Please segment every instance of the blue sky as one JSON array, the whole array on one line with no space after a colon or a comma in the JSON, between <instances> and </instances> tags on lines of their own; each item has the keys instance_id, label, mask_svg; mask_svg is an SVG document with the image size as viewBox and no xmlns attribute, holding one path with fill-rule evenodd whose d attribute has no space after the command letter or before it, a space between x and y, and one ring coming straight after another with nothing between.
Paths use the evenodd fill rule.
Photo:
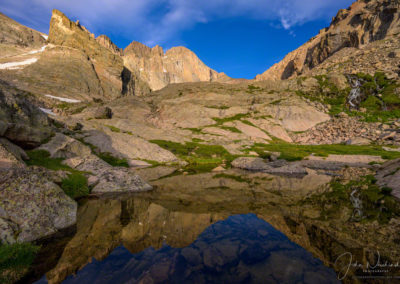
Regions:
<instances>
[{"instance_id":1,"label":"blue sky","mask_svg":"<svg viewBox=\"0 0 400 284\"><path fill-rule=\"evenodd\" d=\"M157 44L167 49L173 46L182 45L192 50L211 68L235 78L252 78L283 58L286 54L317 34L319 30L329 25L331 19L339 9L347 8L354 0L0 0L0 11L18 21L42 32L48 33L51 10L55 8L60 10L73 20L79 19L81 23L96 35L106 34L120 47L125 47L134 40L153 46Z\"/></svg>"}]
</instances>

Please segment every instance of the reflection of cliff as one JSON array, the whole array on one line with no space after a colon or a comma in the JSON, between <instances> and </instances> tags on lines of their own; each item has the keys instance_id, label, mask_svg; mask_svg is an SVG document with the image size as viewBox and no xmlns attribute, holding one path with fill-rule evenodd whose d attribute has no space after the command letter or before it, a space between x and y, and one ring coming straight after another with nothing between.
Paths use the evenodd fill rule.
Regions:
<instances>
[{"instance_id":1,"label":"reflection of cliff","mask_svg":"<svg viewBox=\"0 0 400 284\"><path fill-rule=\"evenodd\" d=\"M133 253L137 253L149 247L158 249L165 243L175 247L184 247L193 242L202 231L213 223L224 218L214 214L207 213L199 214L172 212L145 199L134 198L122 201L118 200L89 200L79 208L76 234L66 247L57 265L45 275L50 283L60 283L69 275L86 266L92 259L103 260L121 243Z\"/></svg>"},{"instance_id":2,"label":"reflection of cliff","mask_svg":"<svg viewBox=\"0 0 400 284\"><path fill-rule=\"evenodd\" d=\"M177 248L166 246L158 250L148 248L137 254L132 254L124 248L120 247L113 251L108 258L101 262L95 262L88 265L74 277L69 277L65 283L107 283L109 278L115 283L337 283L336 275L333 270L325 267L307 251L291 242L281 233L264 221L252 214L232 216L223 221L218 222L210 226L201 233L194 242L184 248Z\"/></svg>"},{"instance_id":3,"label":"reflection of cliff","mask_svg":"<svg viewBox=\"0 0 400 284\"><path fill-rule=\"evenodd\" d=\"M189 247L207 227L232 215L253 213L283 233L292 241L300 245L320 259L327 265L331 266L340 254L347 251L352 252L358 263L365 263L367 259L371 260L372 251L380 250L383 259L399 259L400 247L398 231L400 222L395 218L388 224L379 224L375 222L356 223L348 221L347 212L342 210L340 218L327 219L321 218L322 207L318 202L309 204L301 203L310 194L319 193L327 188L323 185L330 180L324 177L310 175L302 179L287 179L280 177L272 178L268 175L250 176L258 184L249 184L225 178L215 179L207 175L171 177L162 181L164 186L155 191L137 194L124 200L89 200L80 206L78 216L77 233L67 245L57 265L46 275L50 283L58 283L74 272L90 263L93 257L97 260L103 260L119 246L125 247L132 254L143 252L149 253L148 257L166 244L173 248ZM153 246L152 253L147 249ZM309 182L309 189L304 185ZM351 277L346 280L352 281Z\"/></svg>"}]
</instances>

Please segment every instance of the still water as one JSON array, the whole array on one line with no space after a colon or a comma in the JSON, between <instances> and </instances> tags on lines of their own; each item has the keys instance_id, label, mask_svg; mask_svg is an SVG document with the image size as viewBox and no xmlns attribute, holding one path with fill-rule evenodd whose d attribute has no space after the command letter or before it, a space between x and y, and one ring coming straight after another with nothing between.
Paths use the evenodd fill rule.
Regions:
<instances>
[{"instance_id":1,"label":"still water","mask_svg":"<svg viewBox=\"0 0 400 284\"><path fill-rule=\"evenodd\" d=\"M311 253L290 241L285 235L275 229L271 225L252 214L245 215L235 215L211 225L204 230L193 243L182 248L176 248L169 245L166 236L164 243L160 249L149 247L138 253L132 252L122 244L117 247L103 260L98 261L94 259L75 275L68 276L63 283L210 283L338 283L336 273L330 268L325 267L320 260L313 257ZM44 277L39 283L48 283Z\"/></svg>"},{"instance_id":2,"label":"still water","mask_svg":"<svg viewBox=\"0 0 400 284\"><path fill-rule=\"evenodd\" d=\"M42 248L30 272L24 279L24 283L214 283L397 283L387 279L398 275L399 269L363 272L363 265L376 262L378 253L381 262L393 263L399 258L400 246L398 229L400 221L394 218L388 223L354 221L351 202L344 203L330 202L332 194L327 185L332 177L313 174L300 178L281 177L257 174L234 173L243 176L240 181L230 178L213 178L213 174L173 177L155 182L156 187L153 191L126 196L102 197L79 200L77 225L58 235L43 241ZM353 262L360 263L358 267L350 267Z\"/></svg>"}]
</instances>

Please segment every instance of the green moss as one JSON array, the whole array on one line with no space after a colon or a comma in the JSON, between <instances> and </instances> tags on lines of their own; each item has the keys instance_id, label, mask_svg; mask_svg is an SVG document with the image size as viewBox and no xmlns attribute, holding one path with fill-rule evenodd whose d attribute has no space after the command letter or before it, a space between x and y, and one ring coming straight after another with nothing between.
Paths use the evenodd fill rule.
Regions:
<instances>
[{"instance_id":1,"label":"green moss","mask_svg":"<svg viewBox=\"0 0 400 284\"><path fill-rule=\"evenodd\" d=\"M32 263L40 247L27 243L15 243L17 244L8 245L4 244L0 245L0 283L13 283L20 279Z\"/></svg>"}]
</instances>

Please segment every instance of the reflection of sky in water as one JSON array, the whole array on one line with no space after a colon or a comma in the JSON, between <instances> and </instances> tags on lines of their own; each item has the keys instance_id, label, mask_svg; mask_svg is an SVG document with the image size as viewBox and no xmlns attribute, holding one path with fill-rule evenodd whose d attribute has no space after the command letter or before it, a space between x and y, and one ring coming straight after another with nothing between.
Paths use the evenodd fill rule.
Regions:
<instances>
[{"instance_id":1,"label":"reflection of sky in water","mask_svg":"<svg viewBox=\"0 0 400 284\"><path fill-rule=\"evenodd\" d=\"M138 282L151 283L334 283L338 282L335 272L331 269L324 266L321 261L313 257L309 252L292 242L283 234L264 221L252 214L231 216L224 221L218 222L208 227L190 246L183 248L173 248L167 245L158 250L150 248L136 254L132 254L122 246L118 247L104 261L93 261L78 272L76 276L70 276L62 283L134 283ZM44 283L43 279L37 283Z\"/></svg>"}]
</instances>

